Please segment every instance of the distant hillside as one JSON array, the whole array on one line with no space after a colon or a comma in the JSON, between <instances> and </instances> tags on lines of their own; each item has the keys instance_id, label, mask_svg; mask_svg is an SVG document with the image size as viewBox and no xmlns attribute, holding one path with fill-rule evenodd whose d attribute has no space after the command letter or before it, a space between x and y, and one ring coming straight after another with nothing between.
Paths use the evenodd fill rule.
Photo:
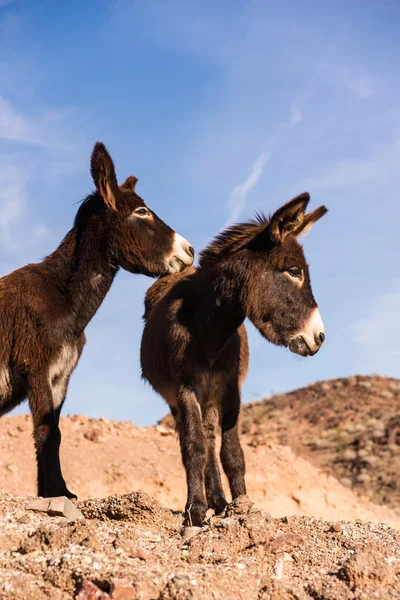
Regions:
<instances>
[{"instance_id":1,"label":"distant hillside","mask_svg":"<svg viewBox=\"0 0 400 600\"><path fill-rule=\"evenodd\" d=\"M310 459L339 479L342 484L366 495L374 502L398 508L400 504L400 380L378 377L353 376L349 378L320 382L287 394L275 396L245 406L243 411L242 428L251 444L256 446L272 442L290 446L295 454Z\"/></svg>"},{"instance_id":2,"label":"distant hillside","mask_svg":"<svg viewBox=\"0 0 400 600\"><path fill-rule=\"evenodd\" d=\"M245 435L243 442L255 447L279 444L289 446L295 454L311 461L328 473L334 475L341 483L357 492L367 496L375 503L387 505L397 509L400 505L400 380L376 376L354 376L346 378L316 383L289 393L275 396L243 406L242 417L242 431ZM161 422L165 425L172 426L172 419L169 415Z\"/></svg>"}]
</instances>

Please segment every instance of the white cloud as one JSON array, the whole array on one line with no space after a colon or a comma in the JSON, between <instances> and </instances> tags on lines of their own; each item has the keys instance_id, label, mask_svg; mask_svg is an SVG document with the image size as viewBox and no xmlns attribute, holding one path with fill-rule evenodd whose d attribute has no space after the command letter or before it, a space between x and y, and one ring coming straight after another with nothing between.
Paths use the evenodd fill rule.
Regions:
<instances>
[{"instance_id":1,"label":"white cloud","mask_svg":"<svg viewBox=\"0 0 400 600\"><path fill-rule=\"evenodd\" d=\"M269 158L270 154L264 152L256 159L251 168L251 170L244 182L236 186L232 191L228 202L229 214L229 218L228 218L225 226L235 221L239 217L245 206L246 202L246 198L248 195L258 183L264 171L265 166Z\"/></svg>"},{"instance_id":2,"label":"white cloud","mask_svg":"<svg viewBox=\"0 0 400 600\"><path fill-rule=\"evenodd\" d=\"M341 72L341 75L344 85L351 91L359 98L362 99L369 98L374 95L375 92L374 85L371 78L366 75L357 75L352 69L344 67Z\"/></svg>"},{"instance_id":3,"label":"white cloud","mask_svg":"<svg viewBox=\"0 0 400 600\"><path fill-rule=\"evenodd\" d=\"M26 143L39 144L45 143L41 133L35 124L14 109L4 98L0 96L0 139L9 140Z\"/></svg>"},{"instance_id":4,"label":"white cloud","mask_svg":"<svg viewBox=\"0 0 400 600\"><path fill-rule=\"evenodd\" d=\"M50 232L46 225L37 221L29 207L32 195L37 187L33 183L33 177L38 178L42 175L44 164L46 178L78 171L83 166L81 142L68 140L74 132L70 126L70 117L76 114L70 108L45 111L34 120L14 108L5 98L0 96L0 139L2 143L0 155L0 248L9 255L18 253L22 248L41 244L50 237ZM40 163L41 170L36 169Z\"/></svg>"},{"instance_id":5,"label":"white cloud","mask_svg":"<svg viewBox=\"0 0 400 600\"><path fill-rule=\"evenodd\" d=\"M303 120L303 114L299 106L295 104L293 104L291 108L291 113L289 121L289 125L292 127L296 126L299 123Z\"/></svg>"},{"instance_id":6,"label":"white cloud","mask_svg":"<svg viewBox=\"0 0 400 600\"><path fill-rule=\"evenodd\" d=\"M322 73L322 74L335 84L338 84L346 88L359 99L367 99L371 97L375 94L375 85L371 76L362 71L362 69L340 64L334 64L330 63L324 64L319 63L318 68Z\"/></svg>"}]
</instances>

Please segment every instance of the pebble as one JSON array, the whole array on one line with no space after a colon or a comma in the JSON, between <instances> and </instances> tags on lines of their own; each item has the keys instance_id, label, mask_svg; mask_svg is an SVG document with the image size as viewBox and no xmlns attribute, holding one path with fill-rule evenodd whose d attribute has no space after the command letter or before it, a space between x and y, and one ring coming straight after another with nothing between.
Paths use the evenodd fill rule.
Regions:
<instances>
[{"instance_id":1,"label":"pebble","mask_svg":"<svg viewBox=\"0 0 400 600\"><path fill-rule=\"evenodd\" d=\"M73 521L84 518L82 514L70 500L64 496L59 497L49 498L38 498L26 506L26 510L31 510L39 512L45 512L50 515L63 516L69 521Z\"/></svg>"},{"instance_id":2,"label":"pebble","mask_svg":"<svg viewBox=\"0 0 400 600\"><path fill-rule=\"evenodd\" d=\"M200 532L202 528L200 527L196 527L192 526L194 527L186 527L183 529L182 536L185 539L190 539L196 535Z\"/></svg>"}]
</instances>

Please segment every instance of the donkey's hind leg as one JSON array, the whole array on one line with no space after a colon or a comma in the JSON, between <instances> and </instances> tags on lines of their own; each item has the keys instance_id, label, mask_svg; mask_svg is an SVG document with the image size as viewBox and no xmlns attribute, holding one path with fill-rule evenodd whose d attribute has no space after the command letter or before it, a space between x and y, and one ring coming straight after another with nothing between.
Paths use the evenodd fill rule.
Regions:
<instances>
[{"instance_id":1,"label":"donkey's hind leg","mask_svg":"<svg viewBox=\"0 0 400 600\"><path fill-rule=\"evenodd\" d=\"M209 407L204 410L203 419L203 424L206 441L206 455L207 455L205 471L205 485L208 507L214 509L215 513L219 514L223 511L227 504L222 485L219 468L215 452L215 431L218 420L218 413L214 407Z\"/></svg>"},{"instance_id":2,"label":"donkey's hind leg","mask_svg":"<svg viewBox=\"0 0 400 600\"><path fill-rule=\"evenodd\" d=\"M38 495L43 497L62 496L66 496L69 498L77 498L67 488L61 470L59 451L61 440L61 433L59 427L59 418L62 404L54 410L52 391L47 381L38 378L30 382L30 386L28 396L33 419L34 435L34 440L36 449L38 480Z\"/></svg>"},{"instance_id":3,"label":"donkey's hind leg","mask_svg":"<svg viewBox=\"0 0 400 600\"><path fill-rule=\"evenodd\" d=\"M177 400L177 405L180 443L183 463L186 471L187 485L188 490L187 501L185 509L185 526L202 526L204 520L206 515L207 505L204 493L204 473L206 461L206 446L204 433L203 429L200 409L195 392L189 387L182 385L178 391Z\"/></svg>"},{"instance_id":4,"label":"donkey's hind leg","mask_svg":"<svg viewBox=\"0 0 400 600\"><path fill-rule=\"evenodd\" d=\"M241 495L246 494L245 475L245 460L239 437L239 426L238 422L240 411L240 392L237 384L230 384L226 390L222 402L221 420L222 440L220 456L222 465L229 482L232 498L234 499Z\"/></svg>"}]
</instances>

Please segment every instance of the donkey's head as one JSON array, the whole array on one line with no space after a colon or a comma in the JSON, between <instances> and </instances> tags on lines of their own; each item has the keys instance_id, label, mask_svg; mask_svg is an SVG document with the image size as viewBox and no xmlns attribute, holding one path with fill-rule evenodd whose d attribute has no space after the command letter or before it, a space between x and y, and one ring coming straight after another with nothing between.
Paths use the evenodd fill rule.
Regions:
<instances>
[{"instance_id":1,"label":"donkey's head","mask_svg":"<svg viewBox=\"0 0 400 600\"><path fill-rule=\"evenodd\" d=\"M216 238L212 244L201 253L200 264L207 269L211 269L218 278L220 273L223 279L222 287L232 300L239 297L239 303L246 315L266 338L273 343L287 347L293 352L305 356L314 355L319 349L325 338L324 329L317 305L312 293L309 272L302 248L297 239L328 211L325 207L321 207L306 215L305 211L309 201L309 194L304 193L283 206L268 220L262 216L251 222L230 227Z\"/></svg>"},{"instance_id":2,"label":"donkey's head","mask_svg":"<svg viewBox=\"0 0 400 600\"><path fill-rule=\"evenodd\" d=\"M324 328L318 308L312 292L309 271L302 248L296 238L307 232L328 210L323 206L308 214L305 212L310 198L308 193L304 193L284 205L273 214L269 221L259 219L259 231L247 245L247 251L254 258L250 261L246 287L247 305L247 315L260 332L271 342L288 347L292 352L305 356L314 355L320 348L325 338Z\"/></svg>"},{"instance_id":3,"label":"donkey's head","mask_svg":"<svg viewBox=\"0 0 400 600\"><path fill-rule=\"evenodd\" d=\"M189 242L175 232L158 217L152 210L148 208L143 200L136 192L137 177L129 176L122 185L118 185L113 162L105 146L98 141L94 147L91 159L91 173L99 196L103 204L102 209L106 212L108 225L107 239L113 259L117 265L133 273L141 273L146 275L155 276L166 273L174 273L182 270L193 263L194 251Z\"/></svg>"}]
</instances>

